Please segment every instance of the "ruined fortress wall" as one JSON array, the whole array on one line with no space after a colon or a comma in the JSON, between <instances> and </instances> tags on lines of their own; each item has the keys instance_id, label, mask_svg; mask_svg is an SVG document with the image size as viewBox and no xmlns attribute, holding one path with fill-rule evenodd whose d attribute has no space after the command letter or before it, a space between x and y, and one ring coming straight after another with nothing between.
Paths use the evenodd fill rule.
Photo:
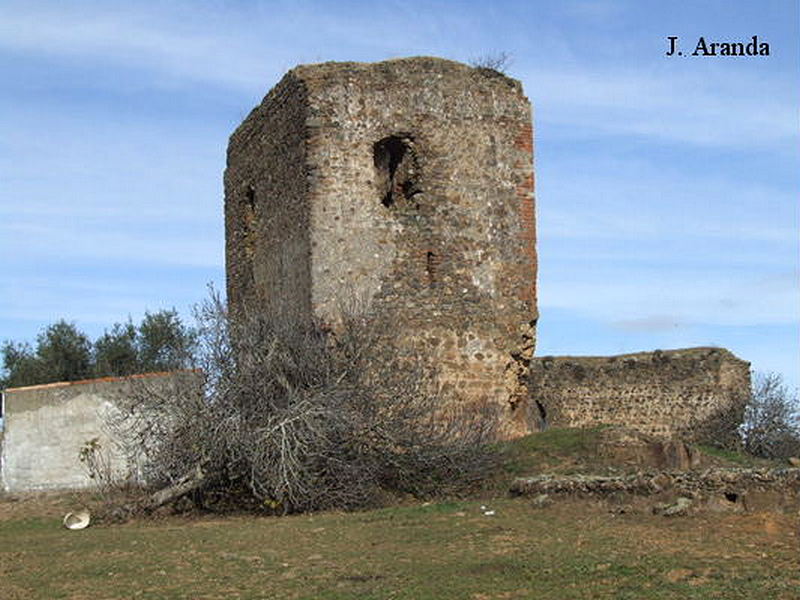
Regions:
<instances>
[{"instance_id":1,"label":"ruined fortress wall","mask_svg":"<svg viewBox=\"0 0 800 600\"><path fill-rule=\"evenodd\" d=\"M232 136L226 178L228 287L231 304L255 301L277 316L305 311L323 321L334 324L342 307L355 303L373 310L387 335L387 353L402 346L439 366L442 384L470 401L498 403L515 433L528 431L525 387L521 382L535 344L536 274L531 108L518 82L496 72L435 58L412 58L372 64L340 63L301 66L290 71ZM243 190L255 188L254 224L249 225L242 205ZM248 256L247 230L259 232Z\"/></svg>"},{"instance_id":2,"label":"ruined fortress wall","mask_svg":"<svg viewBox=\"0 0 800 600\"><path fill-rule=\"evenodd\" d=\"M107 427L107 418L113 414L120 396L132 393L136 390L157 390L169 385L195 385L200 381L196 372L182 372L56 383L10 389L3 391L4 417L4 432L2 450L2 488L7 492L84 488L96 485L79 459L81 448L93 439L97 439L101 452L109 462L113 475L125 478L134 467L126 462L113 432Z\"/></svg>"},{"instance_id":3,"label":"ruined fortress wall","mask_svg":"<svg viewBox=\"0 0 800 600\"><path fill-rule=\"evenodd\" d=\"M529 379L533 410L540 410L549 427L581 427L602 424L619 424L661 437L679 436L689 440L701 441L732 436L741 416L750 386L749 364L722 348L691 348L682 350L660 351L605 357L543 357L532 360Z\"/></svg>"}]
</instances>

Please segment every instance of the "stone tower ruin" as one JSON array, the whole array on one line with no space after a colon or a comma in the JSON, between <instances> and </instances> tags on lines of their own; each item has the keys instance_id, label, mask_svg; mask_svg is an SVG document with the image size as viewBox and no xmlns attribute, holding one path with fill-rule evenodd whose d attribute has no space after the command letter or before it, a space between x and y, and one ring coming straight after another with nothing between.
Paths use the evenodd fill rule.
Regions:
<instances>
[{"instance_id":1,"label":"stone tower ruin","mask_svg":"<svg viewBox=\"0 0 800 600\"><path fill-rule=\"evenodd\" d=\"M379 318L392 345L411 349L439 367L440 383L467 401L498 404L507 434L524 433L533 428L524 380L535 345L536 305L536 269L531 106L519 82L490 69L474 68L447 60L424 57L373 63L329 63L299 66L288 72L241 124L230 139L225 180L227 291L231 308L253 307L271 317L299 327L314 320L335 325L341 308L357 300Z\"/></svg>"}]
</instances>

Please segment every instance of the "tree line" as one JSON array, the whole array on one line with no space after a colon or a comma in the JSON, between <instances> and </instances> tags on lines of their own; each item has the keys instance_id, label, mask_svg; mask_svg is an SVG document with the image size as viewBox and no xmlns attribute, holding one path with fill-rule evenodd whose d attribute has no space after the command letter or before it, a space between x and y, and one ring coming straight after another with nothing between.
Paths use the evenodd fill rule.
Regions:
<instances>
[{"instance_id":1,"label":"tree line","mask_svg":"<svg viewBox=\"0 0 800 600\"><path fill-rule=\"evenodd\" d=\"M37 336L35 344L5 340L1 348L3 372L0 382L0 389L108 376L123 376L140 373L176 370L190 366L197 339L196 331L182 322L176 309L146 312L140 323L134 324L130 319L124 323L116 323L93 341L73 323L62 319L45 327Z\"/></svg>"}]
</instances>

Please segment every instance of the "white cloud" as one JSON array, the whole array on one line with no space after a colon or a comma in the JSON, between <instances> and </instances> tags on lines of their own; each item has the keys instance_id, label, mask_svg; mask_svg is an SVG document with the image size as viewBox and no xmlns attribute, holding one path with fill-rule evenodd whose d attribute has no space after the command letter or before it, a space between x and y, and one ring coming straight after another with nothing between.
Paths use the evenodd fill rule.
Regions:
<instances>
[{"instance_id":1,"label":"white cloud","mask_svg":"<svg viewBox=\"0 0 800 600\"><path fill-rule=\"evenodd\" d=\"M664 315L649 315L649 316L632 319L623 319L612 323L612 325L621 329L629 331L651 332L654 331L666 331L683 326L674 316Z\"/></svg>"},{"instance_id":2,"label":"white cloud","mask_svg":"<svg viewBox=\"0 0 800 600\"><path fill-rule=\"evenodd\" d=\"M123 8L117 6L111 10L101 4L88 11L77 10L74 5L51 5L46 8L17 7L13 10L6 9L0 24L0 47L27 54L51 56L60 59L86 60L131 68L143 68L167 77L159 81L163 85L180 84L186 80L249 89L262 85L265 76L278 68L276 56L265 56L254 49L254 39L248 35L225 34L219 29L180 27L180 23L169 19L155 11L138 12L133 4Z\"/></svg>"},{"instance_id":3,"label":"white cloud","mask_svg":"<svg viewBox=\"0 0 800 600\"><path fill-rule=\"evenodd\" d=\"M110 9L102 3L86 5L82 11L71 5L52 4L44 8L12 3L0 21L0 47L16 52L148 70L150 84L172 86L195 82L256 93L298 62L345 58L342 52L374 58L424 52L463 53L472 45L485 43L484 25L476 14L449 15L432 9L422 18L402 6L374 6L368 13L352 8L345 14L329 11L325 5L277 4L260 10L253 7L224 11L214 5L202 4L203 20L186 18L196 12L194 5L180 2L144 9L135 4ZM534 100L541 123L564 128L569 136L624 135L705 146L768 147L796 140L798 127L796 90L765 73L760 74L730 65L692 68L663 65L643 70L641 65L626 67L577 63L566 55L547 63L531 53L514 55L514 75L524 81L528 96ZM613 4L576 2L564 8L569 13L606 18L613 13ZM536 48L562 45L564 32L540 25ZM493 28L512 25L493 15ZM507 35L516 39L520 33L512 26Z\"/></svg>"},{"instance_id":4,"label":"white cloud","mask_svg":"<svg viewBox=\"0 0 800 600\"><path fill-rule=\"evenodd\" d=\"M32 340L39 329L47 324L63 318L69 321L76 321L79 327L95 337L113 323L125 321L129 316L136 322L141 318L145 310L169 309L174 307L187 315L191 305L201 300L204 285L208 281L196 281L190 277L156 284L145 277L138 280L136 286L130 278L121 282L113 283L90 276L50 277L32 274L21 277L0 277L0 283L6 289L14 291L1 299L1 307L4 326L2 339ZM169 289L169 295L164 294L165 289Z\"/></svg>"},{"instance_id":5,"label":"white cloud","mask_svg":"<svg viewBox=\"0 0 800 600\"><path fill-rule=\"evenodd\" d=\"M149 85L172 87L195 83L257 93L298 63L332 60L357 60L362 53L384 52L383 58L419 53L419 48L437 44L451 31L455 21L466 20L463 26L470 27L469 18L463 15L441 16L432 13L421 19L412 9L402 6L371 5L368 11L322 3L276 3L227 7L206 3L177 1L160 5L132 3L110 7L100 1L81 6L57 4L31 6L27 3L16 3L0 18L0 48L27 54L147 71Z\"/></svg>"},{"instance_id":6,"label":"white cloud","mask_svg":"<svg viewBox=\"0 0 800 600\"><path fill-rule=\"evenodd\" d=\"M529 67L522 69L527 95L534 100L539 125L560 127L559 133L575 138L620 135L702 146L724 146L730 148L764 148L786 144L798 138L797 92L784 82L744 71L687 69L667 72L593 65L589 68L564 67Z\"/></svg>"},{"instance_id":7,"label":"white cloud","mask_svg":"<svg viewBox=\"0 0 800 600\"><path fill-rule=\"evenodd\" d=\"M556 6L566 15L593 22L604 22L619 16L625 9L623 4L618 1L602 0L587 0L563 1Z\"/></svg>"}]
</instances>

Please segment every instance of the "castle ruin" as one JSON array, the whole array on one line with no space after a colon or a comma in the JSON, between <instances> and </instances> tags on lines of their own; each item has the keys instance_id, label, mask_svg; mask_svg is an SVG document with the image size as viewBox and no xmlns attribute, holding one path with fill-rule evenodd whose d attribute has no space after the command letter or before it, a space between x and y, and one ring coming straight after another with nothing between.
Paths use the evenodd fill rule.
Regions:
<instances>
[{"instance_id":1,"label":"castle ruin","mask_svg":"<svg viewBox=\"0 0 800 600\"><path fill-rule=\"evenodd\" d=\"M662 435L682 434L713 414L739 410L749 381L749 365L723 350L712 357L696 350L644 355L634 359L534 359L537 313L532 113L519 82L495 71L436 58L420 57L373 63L329 63L299 66L288 72L231 136L225 174L227 293L232 311L248 307L293 327L321 321L335 327L341 308L355 301L370 307L394 347L410 349L438 368L440 384L466 401L498 407L505 436L521 435L547 426L619 422Z\"/></svg>"},{"instance_id":2,"label":"castle ruin","mask_svg":"<svg viewBox=\"0 0 800 600\"><path fill-rule=\"evenodd\" d=\"M529 430L524 373L534 348L537 312L531 109L519 82L492 71L435 58L413 58L372 64L334 63L300 66L288 72L231 136L225 173L228 295L232 310L248 304L283 322L300 325L312 320L334 323L341 307L355 300L370 307L398 347L410 348L439 367L441 383L463 397L480 402L496 402L506 414L506 425L518 434Z\"/></svg>"}]
</instances>

